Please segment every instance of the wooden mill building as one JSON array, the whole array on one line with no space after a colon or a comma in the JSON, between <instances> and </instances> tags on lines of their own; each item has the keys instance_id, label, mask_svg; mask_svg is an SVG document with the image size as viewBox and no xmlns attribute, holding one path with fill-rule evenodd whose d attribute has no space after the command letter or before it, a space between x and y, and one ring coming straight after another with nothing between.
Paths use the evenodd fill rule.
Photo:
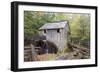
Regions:
<instances>
[{"instance_id":1,"label":"wooden mill building","mask_svg":"<svg viewBox=\"0 0 100 73\"><path fill-rule=\"evenodd\" d=\"M40 29L40 34L44 35L45 37L46 35L46 40L50 41L54 43L55 43L58 48L58 49L62 49L67 48L67 44L69 36L69 32L70 32L68 21L56 21L58 22L48 23L45 24L41 27L40 27L39 31Z\"/></svg>"}]
</instances>

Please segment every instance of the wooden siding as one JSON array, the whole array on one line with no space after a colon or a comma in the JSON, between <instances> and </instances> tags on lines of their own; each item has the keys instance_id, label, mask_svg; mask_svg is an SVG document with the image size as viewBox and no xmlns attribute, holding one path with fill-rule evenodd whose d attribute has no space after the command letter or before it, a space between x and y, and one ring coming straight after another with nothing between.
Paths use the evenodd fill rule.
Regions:
<instances>
[{"instance_id":1,"label":"wooden siding","mask_svg":"<svg viewBox=\"0 0 100 73\"><path fill-rule=\"evenodd\" d=\"M66 47L67 40L67 36L66 32L68 32L64 29L60 29L59 28L60 32L57 32L57 29L52 29L54 30L46 30L46 34L45 32L44 35L45 35L47 40L55 43L59 49L62 49ZM44 31L41 31L42 33L42 35Z\"/></svg>"}]
</instances>

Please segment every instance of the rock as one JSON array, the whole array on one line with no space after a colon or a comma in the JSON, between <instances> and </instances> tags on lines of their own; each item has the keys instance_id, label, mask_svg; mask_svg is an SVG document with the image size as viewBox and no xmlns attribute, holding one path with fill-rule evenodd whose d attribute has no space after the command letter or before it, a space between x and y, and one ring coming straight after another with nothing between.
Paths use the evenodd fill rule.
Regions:
<instances>
[{"instance_id":1,"label":"rock","mask_svg":"<svg viewBox=\"0 0 100 73\"><path fill-rule=\"evenodd\" d=\"M60 56L55 59L57 60L66 60L66 57L62 56Z\"/></svg>"}]
</instances>

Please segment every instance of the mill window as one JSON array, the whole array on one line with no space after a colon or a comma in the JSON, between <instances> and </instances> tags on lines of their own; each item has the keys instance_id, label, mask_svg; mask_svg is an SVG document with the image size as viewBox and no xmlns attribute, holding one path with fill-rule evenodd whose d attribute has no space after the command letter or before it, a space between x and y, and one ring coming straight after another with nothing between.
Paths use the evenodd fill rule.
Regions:
<instances>
[{"instance_id":1,"label":"mill window","mask_svg":"<svg viewBox=\"0 0 100 73\"><path fill-rule=\"evenodd\" d=\"M60 33L60 29L57 29L57 33Z\"/></svg>"},{"instance_id":2,"label":"mill window","mask_svg":"<svg viewBox=\"0 0 100 73\"><path fill-rule=\"evenodd\" d=\"M44 30L44 33L46 33L46 30Z\"/></svg>"}]
</instances>

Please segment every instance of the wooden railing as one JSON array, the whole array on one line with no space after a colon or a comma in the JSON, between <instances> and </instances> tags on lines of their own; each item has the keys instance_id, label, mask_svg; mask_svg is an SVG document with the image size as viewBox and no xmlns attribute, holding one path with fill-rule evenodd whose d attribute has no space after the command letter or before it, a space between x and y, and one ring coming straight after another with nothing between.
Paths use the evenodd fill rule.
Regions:
<instances>
[{"instance_id":1,"label":"wooden railing","mask_svg":"<svg viewBox=\"0 0 100 73\"><path fill-rule=\"evenodd\" d=\"M86 48L79 45L74 44L72 43L68 43L68 44L72 49L74 51L78 51L80 53L84 56L86 56L90 55L90 48Z\"/></svg>"}]
</instances>

